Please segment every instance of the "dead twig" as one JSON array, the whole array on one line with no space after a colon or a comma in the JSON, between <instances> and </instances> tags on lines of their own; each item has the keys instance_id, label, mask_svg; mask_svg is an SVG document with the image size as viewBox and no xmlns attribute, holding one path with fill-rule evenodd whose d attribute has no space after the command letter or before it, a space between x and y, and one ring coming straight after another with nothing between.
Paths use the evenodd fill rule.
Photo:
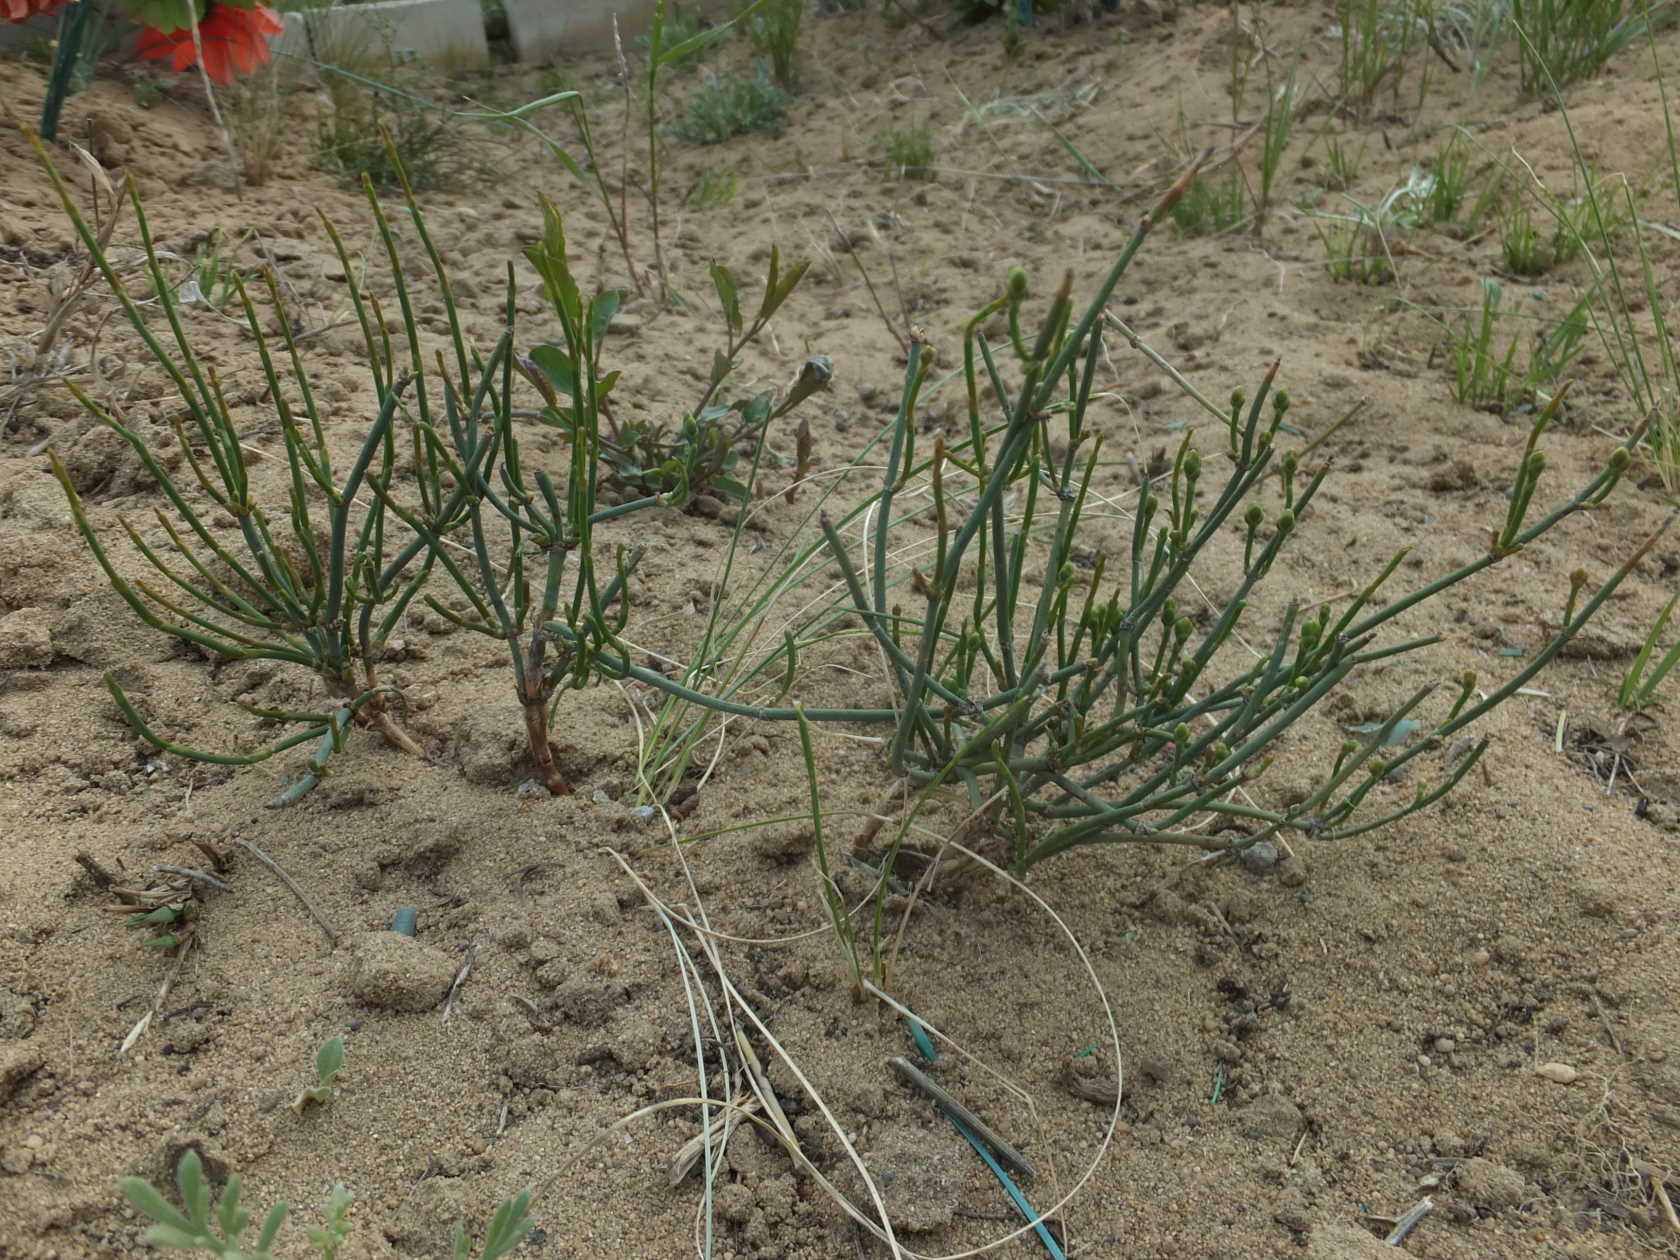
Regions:
<instances>
[{"instance_id":1,"label":"dead twig","mask_svg":"<svg viewBox=\"0 0 1680 1260\"><path fill-rule=\"evenodd\" d=\"M112 874L87 852L83 851L75 854L74 859L90 876L101 889L109 889L118 883L118 877Z\"/></svg>"},{"instance_id":2,"label":"dead twig","mask_svg":"<svg viewBox=\"0 0 1680 1260\"><path fill-rule=\"evenodd\" d=\"M824 210L834 231L846 253L851 256L861 275L876 308L884 324L898 344L902 354L909 355L909 343L887 314L869 275L859 259L851 236L841 229L831 212Z\"/></svg>"},{"instance_id":3,"label":"dead twig","mask_svg":"<svg viewBox=\"0 0 1680 1260\"><path fill-rule=\"evenodd\" d=\"M1625 1047L1612 1025L1608 1015L1596 991L1589 987L1587 993L1590 1002L1613 1047L1618 1055L1625 1057L1626 1053Z\"/></svg>"},{"instance_id":4,"label":"dead twig","mask_svg":"<svg viewBox=\"0 0 1680 1260\"><path fill-rule=\"evenodd\" d=\"M1400 1217L1384 1240L1384 1245L1395 1248L1400 1248L1408 1234L1435 1208L1432 1198L1426 1196Z\"/></svg>"},{"instance_id":5,"label":"dead twig","mask_svg":"<svg viewBox=\"0 0 1680 1260\"><path fill-rule=\"evenodd\" d=\"M999 1161L1023 1179L1031 1180L1035 1177L1034 1169L1020 1153L971 1111L902 1056L892 1056L887 1062L901 1078L925 1093L952 1118L965 1127L995 1155Z\"/></svg>"},{"instance_id":6,"label":"dead twig","mask_svg":"<svg viewBox=\"0 0 1680 1260\"><path fill-rule=\"evenodd\" d=\"M203 871L164 864L154 864L153 871L180 876L203 883L226 892L235 891L230 885Z\"/></svg>"},{"instance_id":7,"label":"dead twig","mask_svg":"<svg viewBox=\"0 0 1680 1260\"><path fill-rule=\"evenodd\" d=\"M194 939L191 934L184 936L175 953L174 963L162 983L150 1009L133 1027L118 1048L117 1053L119 1057L127 1053L146 1032L166 1001L183 968L185 960L193 947Z\"/></svg>"},{"instance_id":8,"label":"dead twig","mask_svg":"<svg viewBox=\"0 0 1680 1260\"><path fill-rule=\"evenodd\" d=\"M337 943L340 933L284 870L255 845L243 839L235 839L235 843L248 851L272 871L276 876L300 902L321 928L331 943Z\"/></svg>"},{"instance_id":9,"label":"dead twig","mask_svg":"<svg viewBox=\"0 0 1680 1260\"><path fill-rule=\"evenodd\" d=\"M464 960L450 988L443 1007L443 1018L446 1022L453 1013L458 994L466 981L475 961L477 948L476 943L471 943L468 947Z\"/></svg>"}]
</instances>

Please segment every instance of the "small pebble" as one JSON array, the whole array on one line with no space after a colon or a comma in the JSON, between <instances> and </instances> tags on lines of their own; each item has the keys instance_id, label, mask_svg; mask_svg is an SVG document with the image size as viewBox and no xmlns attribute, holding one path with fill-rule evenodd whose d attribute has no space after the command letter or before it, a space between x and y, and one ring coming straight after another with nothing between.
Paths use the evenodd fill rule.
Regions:
<instances>
[{"instance_id":1,"label":"small pebble","mask_svg":"<svg viewBox=\"0 0 1680 1260\"><path fill-rule=\"evenodd\" d=\"M521 798L542 797L549 797L551 794L545 785L539 782L536 778L532 777L519 784L516 790L516 795Z\"/></svg>"},{"instance_id":2,"label":"small pebble","mask_svg":"<svg viewBox=\"0 0 1680 1260\"><path fill-rule=\"evenodd\" d=\"M1567 1064L1559 1062L1550 1062L1541 1065L1535 1069L1535 1074L1554 1083L1565 1085L1570 1084L1578 1079L1579 1073L1575 1068Z\"/></svg>"},{"instance_id":3,"label":"small pebble","mask_svg":"<svg viewBox=\"0 0 1680 1260\"><path fill-rule=\"evenodd\" d=\"M1454 1039L1445 1036L1436 1038L1433 1047L1437 1053L1444 1054L1451 1054L1456 1048L1456 1043Z\"/></svg>"},{"instance_id":4,"label":"small pebble","mask_svg":"<svg viewBox=\"0 0 1680 1260\"><path fill-rule=\"evenodd\" d=\"M1244 868L1254 875L1263 874L1277 865L1279 858L1279 852L1276 845L1268 841L1260 841L1240 851L1239 857Z\"/></svg>"}]
</instances>

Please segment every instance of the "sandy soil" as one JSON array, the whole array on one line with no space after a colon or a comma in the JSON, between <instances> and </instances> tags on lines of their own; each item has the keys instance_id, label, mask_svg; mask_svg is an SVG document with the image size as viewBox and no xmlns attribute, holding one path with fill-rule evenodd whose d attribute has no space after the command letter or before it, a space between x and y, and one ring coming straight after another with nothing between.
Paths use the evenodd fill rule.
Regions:
<instances>
[{"instance_id":1,"label":"sandy soil","mask_svg":"<svg viewBox=\"0 0 1680 1260\"><path fill-rule=\"evenodd\" d=\"M511 681L498 645L417 615L392 670L427 763L359 733L324 785L291 810L265 810L301 755L234 770L160 755L128 733L100 681L113 668L172 736L199 747L250 748L273 736L231 701L306 706L309 681L280 670L208 663L137 624L75 535L43 450L61 453L106 537L156 501L143 468L57 387L19 397L0 449L0 1194L0 1256L138 1256L144 1227L116 1189L126 1173L162 1180L185 1148L200 1150L215 1179L237 1170L259 1212L281 1197L312 1224L335 1180L354 1190L352 1256L443 1256L456 1219L477 1230L501 1197L534 1185L539 1230L521 1256L677 1257L694 1251L700 1190L665 1173L698 1121L686 1106L611 1127L637 1109L696 1091L681 956L637 885L704 912L741 999L768 1023L878 1177L906 1246L940 1256L987 1244L1017 1227L995 1182L947 1125L883 1067L909 1044L885 1008L856 1001L824 920L808 822L752 826L676 850L634 811L640 693L606 686L563 700L555 739L575 796L533 799ZM1676 1254L1680 1235L1657 1190L1680 1195L1675 692L1619 736L1613 684L1676 582L1680 541L1654 548L1576 649L1485 724L1486 765L1446 804L1367 839L1311 844L1266 871L1129 847L1077 851L1036 869L1029 882L1090 958L1091 974L1039 904L985 877L938 892L911 917L893 993L972 1052L933 1070L1036 1162L1035 1202L1057 1202L1070 1254L1086 1257L1364 1256L1414 1202L1436 1203L1404 1249L1435 1260ZM783 387L809 352L833 358L834 389L807 406L821 469L841 470L891 418L902 359L845 243L868 270L886 308L947 348L1018 263L1047 291L1066 268L1088 290L1183 157L1259 116L1270 75L1330 86L1337 56L1324 5L1245 9L1235 51L1252 70L1233 104L1231 11L1141 4L1092 24L1046 30L1010 59L995 28L942 34L857 13L810 22L805 90L784 133L705 149L668 141L664 232L673 286L699 296L713 259L756 277L772 244L813 267L766 340L743 356L744 383ZM1310 436L1366 398L1360 417L1325 444L1335 472L1275 577L1281 599L1345 598L1403 544L1412 580L1443 571L1484 548L1528 422L1454 404L1435 326L1393 303L1461 308L1500 265L1496 236L1418 232L1382 288L1333 283L1300 200L1322 197L1325 129L1365 157L1351 196L1375 202L1462 122L1482 163L1512 151L1561 188L1571 167L1560 116L1519 98L1514 66L1500 63L1478 85L1435 64L1423 109L1410 78L1397 105L1356 124L1310 108L1298 127L1263 236L1194 237L1161 227L1116 296L1142 331L1214 398L1256 382L1274 356ZM286 277L320 319L343 304L316 205L360 248L371 238L364 204L311 166L317 97L296 96L275 177L235 194L214 185L215 134L186 89L147 111L116 73L69 103L63 134L137 180L161 246L188 254L212 227L287 241ZM1510 677L1557 617L1573 568L1603 577L1663 519L1659 495L1630 483L1605 507L1411 617L1402 630L1443 636L1301 730L1264 790L1285 794L1358 723L1426 680ZM532 143L476 131L478 175L424 199L476 338L493 337L504 262L540 232L539 193L566 211L581 273L602 286L627 283L597 204ZM746 1130L730 1143L716 1194L719 1257L885 1256L779 1149ZM0 344L35 338L75 260L71 233L24 141L0 135ZM716 518L670 511L634 525L649 552L634 586L637 642L681 658L698 636L730 529ZM707 752L685 839L808 809L796 734L737 722ZM696 397L717 329L698 296L695 313L633 301L608 344L626 409L669 417ZM1573 114L1594 163L1661 192L1658 92L1641 51L1575 93ZM149 953L77 855L141 884L158 864L204 867L203 844L227 855L227 892L208 891L186 956ZM76 364L98 356L101 397L148 428L171 410L166 384L96 288L61 336ZM1595 472L1630 419L1605 357L1588 346L1541 495L1556 501ZM1197 414L1142 357L1111 344L1119 385L1098 407L1112 447L1144 463ZM352 965L401 905L418 909L420 943L401 984L474 961L451 1014L394 1010L395 990L356 990ZM821 732L825 812L844 841L891 786L872 746ZM344 329L310 345L338 443L359 440L372 390ZM838 1143L786 1064L767 1072L812 1159L861 1200ZM876 135L915 120L930 125L941 172L927 181L885 178ZM191 331L233 389L250 385L256 357L238 325L199 309ZM593 101L616 179L622 105L607 61L560 67ZM887 687L864 651L836 656L812 693L879 703ZM348 1058L331 1105L293 1113L318 1044L343 1034ZM1118 1119L1065 1084L1118 1074L1093 974L1113 1004L1125 1076ZM556 82L507 73L438 83L437 93L520 101ZM1578 267L1509 286L1534 313L1559 314L1586 278ZM1031 97L1116 188L1092 187L1039 121L996 104ZM38 65L0 62L0 101L28 120L42 92ZM338 934L329 939L239 840L288 868ZM753 537L779 543L802 519L776 482ZM730 205L676 204L705 172L738 180ZM273 431L252 438L260 491L281 485ZM653 262L645 208L630 196L637 265ZM116 1050L168 981L156 1019L125 1055ZM1130 472L1119 458L1104 473L1122 519ZM1669 294L1675 247L1649 234ZM990 113L990 139L966 115L957 90Z\"/></svg>"}]
</instances>

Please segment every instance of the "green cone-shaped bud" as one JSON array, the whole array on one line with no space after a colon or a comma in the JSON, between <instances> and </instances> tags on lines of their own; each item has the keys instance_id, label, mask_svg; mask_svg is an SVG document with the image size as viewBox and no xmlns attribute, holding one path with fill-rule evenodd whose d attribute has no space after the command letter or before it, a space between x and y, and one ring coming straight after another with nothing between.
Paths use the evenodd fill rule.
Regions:
<instances>
[{"instance_id":1,"label":"green cone-shaped bud","mask_svg":"<svg viewBox=\"0 0 1680 1260\"><path fill-rule=\"evenodd\" d=\"M1027 275L1022 267L1016 267L1010 270L1007 282L1007 295L1012 302L1020 302L1028 296L1029 289Z\"/></svg>"}]
</instances>

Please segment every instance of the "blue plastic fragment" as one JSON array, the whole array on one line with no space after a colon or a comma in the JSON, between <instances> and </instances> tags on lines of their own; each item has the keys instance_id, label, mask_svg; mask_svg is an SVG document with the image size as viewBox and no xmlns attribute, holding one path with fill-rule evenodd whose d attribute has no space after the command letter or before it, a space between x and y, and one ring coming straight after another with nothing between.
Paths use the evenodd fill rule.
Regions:
<instances>
[{"instance_id":1,"label":"blue plastic fragment","mask_svg":"<svg viewBox=\"0 0 1680 1260\"><path fill-rule=\"evenodd\" d=\"M411 938L416 935L417 925L417 912L412 906L401 906L394 912L391 922L391 931Z\"/></svg>"},{"instance_id":2,"label":"blue plastic fragment","mask_svg":"<svg viewBox=\"0 0 1680 1260\"><path fill-rule=\"evenodd\" d=\"M937 1058L937 1051L920 1021L912 1017L908 1021L912 1037L918 1050L926 1061L931 1062Z\"/></svg>"},{"instance_id":3,"label":"blue plastic fragment","mask_svg":"<svg viewBox=\"0 0 1680 1260\"><path fill-rule=\"evenodd\" d=\"M940 1111L969 1143L987 1165L1026 1220L1033 1223L1033 1228L1053 1260L1067 1260L1066 1253L1026 1197L992 1153L971 1131L962 1121L941 1107ZM930 1063L937 1058L937 1051L920 1021L911 1016L907 1021L918 1052Z\"/></svg>"},{"instance_id":4,"label":"blue plastic fragment","mask_svg":"<svg viewBox=\"0 0 1680 1260\"><path fill-rule=\"evenodd\" d=\"M969 1142L994 1174L1017 1208L1029 1222L1033 1222L1033 1229L1043 1243L1053 1260L1067 1260L1066 1254L1030 1202L993 1155L965 1125L947 1112L946 1117Z\"/></svg>"}]
</instances>

